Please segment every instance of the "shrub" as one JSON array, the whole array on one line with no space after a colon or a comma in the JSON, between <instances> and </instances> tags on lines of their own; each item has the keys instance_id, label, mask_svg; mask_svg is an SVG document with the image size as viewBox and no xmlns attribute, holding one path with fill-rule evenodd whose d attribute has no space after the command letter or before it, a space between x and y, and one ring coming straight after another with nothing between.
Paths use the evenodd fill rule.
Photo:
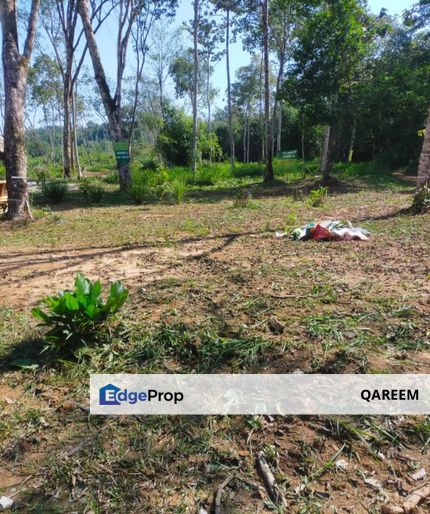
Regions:
<instances>
[{"instance_id":1,"label":"shrub","mask_svg":"<svg viewBox=\"0 0 430 514\"><path fill-rule=\"evenodd\" d=\"M67 181L63 179L53 179L49 180L43 180L41 183L41 187L42 193L46 201L54 203L61 203L66 197L68 190Z\"/></svg>"},{"instance_id":2,"label":"shrub","mask_svg":"<svg viewBox=\"0 0 430 514\"><path fill-rule=\"evenodd\" d=\"M80 184L80 190L83 194L86 200L91 203L100 203L103 197L104 191L100 183L93 181L90 179L83 179Z\"/></svg>"},{"instance_id":3,"label":"shrub","mask_svg":"<svg viewBox=\"0 0 430 514\"><path fill-rule=\"evenodd\" d=\"M186 181L182 178L175 178L171 183L170 190L171 188L171 193L176 203L181 204L179 203L183 203L187 189L187 185Z\"/></svg>"},{"instance_id":4,"label":"shrub","mask_svg":"<svg viewBox=\"0 0 430 514\"><path fill-rule=\"evenodd\" d=\"M412 205L411 209L413 214L420 214L425 212L430 209L430 187L425 185L415 194Z\"/></svg>"},{"instance_id":5,"label":"shrub","mask_svg":"<svg viewBox=\"0 0 430 514\"><path fill-rule=\"evenodd\" d=\"M58 352L66 348L70 350L78 344L84 344L94 337L97 328L122 307L128 295L128 291L119 281L111 284L110 293L106 303L101 296L102 288L99 280L93 283L78 272L75 281L75 291L62 291L58 295L45 297L42 301L47 307L49 311L45 312L39 307L32 309L33 316L42 322L41 325L50 328L45 337L48 344L46 349Z\"/></svg>"},{"instance_id":6,"label":"shrub","mask_svg":"<svg viewBox=\"0 0 430 514\"><path fill-rule=\"evenodd\" d=\"M319 207L323 206L327 198L328 194L328 188L322 186L315 190L311 190L309 197L309 203L311 207Z\"/></svg>"}]
</instances>

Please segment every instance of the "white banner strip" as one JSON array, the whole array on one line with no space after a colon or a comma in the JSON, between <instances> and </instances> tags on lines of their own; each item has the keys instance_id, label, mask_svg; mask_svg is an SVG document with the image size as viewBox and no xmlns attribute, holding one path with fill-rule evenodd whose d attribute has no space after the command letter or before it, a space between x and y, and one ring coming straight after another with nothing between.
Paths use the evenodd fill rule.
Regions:
<instances>
[{"instance_id":1,"label":"white banner strip","mask_svg":"<svg viewBox=\"0 0 430 514\"><path fill-rule=\"evenodd\" d=\"M96 415L259 415L265 414L278 415L413 415L430 414L430 375L404 374L359 375L355 374L149 374L92 374L90 378L90 413Z\"/></svg>"}]
</instances>

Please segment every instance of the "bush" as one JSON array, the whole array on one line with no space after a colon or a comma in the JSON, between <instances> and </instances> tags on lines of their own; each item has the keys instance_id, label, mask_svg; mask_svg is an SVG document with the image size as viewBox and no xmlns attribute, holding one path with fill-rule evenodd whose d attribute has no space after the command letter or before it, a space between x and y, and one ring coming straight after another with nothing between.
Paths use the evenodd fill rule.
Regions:
<instances>
[{"instance_id":1,"label":"bush","mask_svg":"<svg viewBox=\"0 0 430 514\"><path fill-rule=\"evenodd\" d=\"M63 179L53 179L49 180L43 180L41 183L41 187L42 193L46 201L53 203L61 203L66 198L68 190L67 181Z\"/></svg>"},{"instance_id":2,"label":"bush","mask_svg":"<svg viewBox=\"0 0 430 514\"><path fill-rule=\"evenodd\" d=\"M327 198L328 194L328 188L322 186L316 190L311 190L309 197L309 203L311 207L319 207L323 206Z\"/></svg>"},{"instance_id":3,"label":"bush","mask_svg":"<svg viewBox=\"0 0 430 514\"><path fill-rule=\"evenodd\" d=\"M42 322L41 325L50 328L45 337L48 344L45 349L58 352L67 348L71 350L75 345L87 343L95 334L97 328L122 307L128 295L128 290L124 288L120 281L111 284L109 297L105 303L101 295L102 289L100 281L92 282L79 273L75 278L75 291L64 291L55 296L49 296L41 301L49 308L48 314L39 307L32 309L33 316Z\"/></svg>"},{"instance_id":4,"label":"bush","mask_svg":"<svg viewBox=\"0 0 430 514\"><path fill-rule=\"evenodd\" d=\"M104 191L100 183L97 182L90 179L83 179L80 184L80 190L83 194L86 200L91 203L100 203L103 197Z\"/></svg>"}]
</instances>

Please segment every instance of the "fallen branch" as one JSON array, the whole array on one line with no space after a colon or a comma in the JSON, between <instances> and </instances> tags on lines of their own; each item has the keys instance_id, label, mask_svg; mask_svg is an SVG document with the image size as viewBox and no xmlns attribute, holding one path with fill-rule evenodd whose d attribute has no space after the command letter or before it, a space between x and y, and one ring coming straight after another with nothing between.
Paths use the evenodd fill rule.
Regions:
<instances>
[{"instance_id":1,"label":"fallen branch","mask_svg":"<svg viewBox=\"0 0 430 514\"><path fill-rule=\"evenodd\" d=\"M272 502L276 505L282 505L286 507L287 503L278 486L265 457L261 451L257 457L257 463L259 472L262 477L266 487L267 492Z\"/></svg>"},{"instance_id":2,"label":"fallen branch","mask_svg":"<svg viewBox=\"0 0 430 514\"><path fill-rule=\"evenodd\" d=\"M221 514L221 503L222 493L224 489L230 482L234 477L234 475L231 475L225 479L220 485L217 490L217 492L215 497L214 508L214 514Z\"/></svg>"}]
</instances>

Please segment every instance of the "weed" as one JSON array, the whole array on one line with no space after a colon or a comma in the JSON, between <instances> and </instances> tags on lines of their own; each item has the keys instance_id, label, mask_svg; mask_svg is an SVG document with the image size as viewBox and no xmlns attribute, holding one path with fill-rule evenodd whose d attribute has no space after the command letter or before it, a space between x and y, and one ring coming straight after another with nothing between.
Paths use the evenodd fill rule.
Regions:
<instances>
[{"instance_id":1,"label":"weed","mask_svg":"<svg viewBox=\"0 0 430 514\"><path fill-rule=\"evenodd\" d=\"M322 186L318 188L318 189L310 191L309 200L309 205L312 207L322 207L324 204L327 198L328 194L328 188L323 186Z\"/></svg>"}]
</instances>

